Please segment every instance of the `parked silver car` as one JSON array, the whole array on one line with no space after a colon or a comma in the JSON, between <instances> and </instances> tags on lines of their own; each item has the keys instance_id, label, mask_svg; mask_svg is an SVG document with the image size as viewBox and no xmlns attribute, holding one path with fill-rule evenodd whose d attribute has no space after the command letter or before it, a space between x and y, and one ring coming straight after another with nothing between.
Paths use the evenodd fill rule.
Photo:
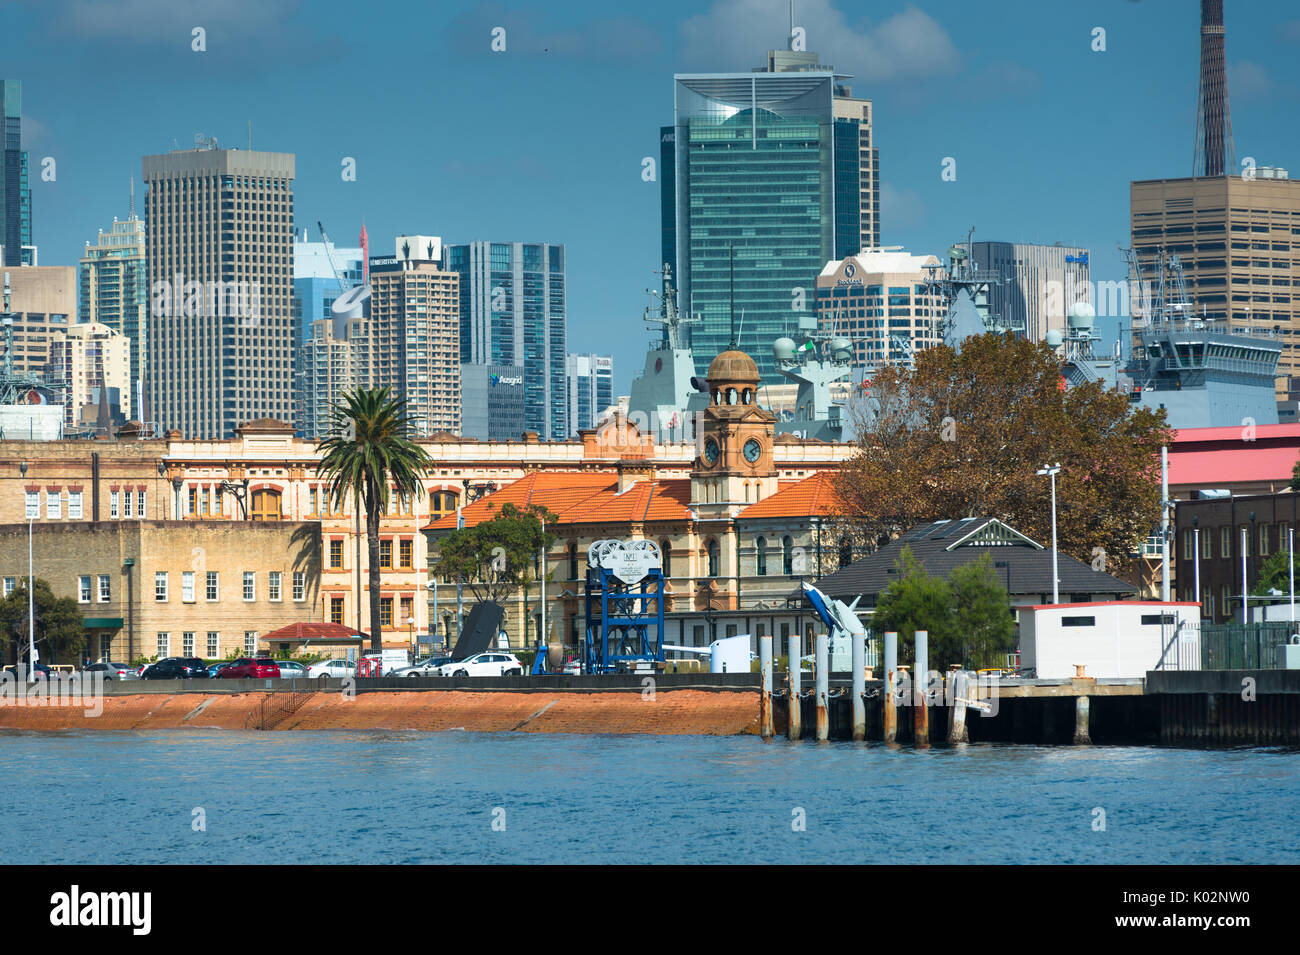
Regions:
<instances>
[{"instance_id":1,"label":"parked silver car","mask_svg":"<svg viewBox=\"0 0 1300 955\"><path fill-rule=\"evenodd\" d=\"M281 678L285 679L306 678L309 676L309 668L298 662L285 660L276 660L275 662L279 668Z\"/></svg>"},{"instance_id":2,"label":"parked silver car","mask_svg":"<svg viewBox=\"0 0 1300 955\"><path fill-rule=\"evenodd\" d=\"M346 660L333 659L319 662L308 667L307 676L311 678L337 678L356 677L356 668L355 664Z\"/></svg>"}]
</instances>

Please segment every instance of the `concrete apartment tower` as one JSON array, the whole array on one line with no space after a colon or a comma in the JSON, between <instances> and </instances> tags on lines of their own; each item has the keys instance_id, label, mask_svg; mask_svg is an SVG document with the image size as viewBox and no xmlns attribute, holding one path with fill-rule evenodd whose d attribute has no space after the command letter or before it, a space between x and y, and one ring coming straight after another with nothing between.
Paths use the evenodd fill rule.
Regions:
<instances>
[{"instance_id":1,"label":"concrete apartment tower","mask_svg":"<svg viewBox=\"0 0 1300 955\"><path fill-rule=\"evenodd\" d=\"M689 334L697 363L706 363L730 345L733 298L739 348L752 355L765 378L778 377L770 346L779 337L797 338L799 312L812 315L814 283L825 265L880 245L878 152L873 142L871 101L853 97L845 75L820 62L816 53L802 51L802 36L792 24L789 49L769 51L765 65L747 73L677 74L674 79L674 126L662 127L660 169L663 260L674 265L680 311L703 319Z\"/></svg>"},{"instance_id":2,"label":"concrete apartment tower","mask_svg":"<svg viewBox=\"0 0 1300 955\"><path fill-rule=\"evenodd\" d=\"M373 258L369 262L372 293L365 347L357 358L368 388L390 387L394 394L404 397L418 437L444 431L458 434L461 424L460 337L460 276L441 267L442 243L438 236L397 236L396 253L391 259Z\"/></svg>"},{"instance_id":3,"label":"concrete apartment tower","mask_svg":"<svg viewBox=\"0 0 1300 955\"><path fill-rule=\"evenodd\" d=\"M143 158L150 306L146 339L146 399L160 430L178 429L186 438L209 439L231 437L240 423L262 418L294 421L293 204L294 154L216 148L216 141L196 138L196 147Z\"/></svg>"},{"instance_id":4,"label":"concrete apartment tower","mask_svg":"<svg viewBox=\"0 0 1300 955\"><path fill-rule=\"evenodd\" d=\"M1237 165L1233 149L1225 65L1225 33L1222 0L1201 0L1201 60L1194 167L1191 177L1133 181L1130 188L1132 247L1142 282L1155 288L1163 271L1168 277L1171 258L1176 256L1184 274L1189 307L1197 319L1259 334L1277 335L1284 345L1277 369L1276 392L1279 399L1300 399L1300 297L1292 292L1293 275L1300 273L1300 180L1291 180L1285 167ZM1134 338L1142 334L1144 319L1135 314Z\"/></svg>"},{"instance_id":5,"label":"concrete apartment tower","mask_svg":"<svg viewBox=\"0 0 1300 955\"><path fill-rule=\"evenodd\" d=\"M74 325L52 333L47 378L51 383L62 388L65 396L65 428L71 431L84 425L94 425L99 417L99 404L110 404L116 390L118 418L122 421L130 419L133 413L130 372L132 344L123 334L103 323L93 322Z\"/></svg>"},{"instance_id":6,"label":"concrete apartment tower","mask_svg":"<svg viewBox=\"0 0 1300 955\"><path fill-rule=\"evenodd\" d=\"M145 230L144 221L135 215L133 190L129 217L124 220L115 219L108 231L100 230L94 243L87 242L85 252L80 261L78 303L78 319L80 323L100 323L121 334L130 344L130 388L133 408L137 397L137 383L143 380L142 370L145 364L145 337L149 304Z\"/></svg>"}]
</instances>

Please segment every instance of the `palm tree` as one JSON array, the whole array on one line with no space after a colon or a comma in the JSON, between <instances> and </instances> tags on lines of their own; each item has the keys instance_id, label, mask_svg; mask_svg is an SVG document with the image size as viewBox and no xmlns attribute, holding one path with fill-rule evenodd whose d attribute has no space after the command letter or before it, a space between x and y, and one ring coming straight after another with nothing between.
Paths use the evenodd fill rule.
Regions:
<instances>
[{"instance_id":1,"label":"palm tree","mask_svg":"<svg viewBox=\"0 0 1300 955\"><path fill-rule=\"evenodd\" d=\"M393 397L388 387L344 393L331 412L331 433L316 446L322 457L317 473L327 482L331 504L337 509L348 496L353 497L359 514L363 505L366 513L369 570L371 649L382 650L380 620L380 522L389 505L391 483L401 495L416 499L424 492L421 477L432 461L424 449L406 437L411 430L411 421L404 398Z\"/></svg>"}]
</instances>

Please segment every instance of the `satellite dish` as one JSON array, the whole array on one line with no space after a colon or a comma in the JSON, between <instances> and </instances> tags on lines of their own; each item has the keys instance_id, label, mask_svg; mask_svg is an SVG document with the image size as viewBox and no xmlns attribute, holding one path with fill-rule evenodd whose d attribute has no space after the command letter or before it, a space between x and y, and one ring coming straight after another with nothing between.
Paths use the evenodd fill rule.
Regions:
<instances>
[{"instance_id":1,"label":"satellite dish","mask_svg":"<svg viewBox=\"0 0 1300 955\"><path fill-rule=\"evenodd\" d=\"M772 345L773 356L778 360L793 360L796 345L795 341L788 337L780 337Z\"/></svg>"},{"instance_id":2,"label":"satellite dish","mask_svg":"<svg viewBox=\"0 0 1300 955\"><path fill-rule=\"evenodd\" d=\"M1062 344L1063 338L1062 332L1056 329L1050 329L1046 334L1045 339L1048 346L1054 349L1058 347Z\"/></svg>"}]
</instances>

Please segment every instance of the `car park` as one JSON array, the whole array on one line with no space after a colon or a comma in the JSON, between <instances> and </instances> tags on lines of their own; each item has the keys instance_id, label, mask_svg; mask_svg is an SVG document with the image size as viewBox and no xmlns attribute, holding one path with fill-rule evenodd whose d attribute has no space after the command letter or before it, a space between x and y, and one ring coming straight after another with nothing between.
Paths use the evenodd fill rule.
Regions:
<instances>
[{"instance_id":1,"label":"car park","mask_svg":"<svg viewBox=\"0 0 1300 955\"><path fill-rule=\"evenodd\" d=\"M489 676L520 675L524 673L524 667L521 661L511 653L495 650L489 650L469 657L463 660L446 664L440 667L438 673L442 676Z\"/></svg>"},{"instance_id":2,"label":"car park","mask_svg":"<svg viewBox=\"0 0 1300 955\"><path fill-rule=\"evenodd\" d=\"M232 662L230 666L220 672L218 677L226 679L253 678L267 678L278 679L280 675L280 670L277 662L269 658L259 658L241 657Z\"/></svg>"}]
</instances>

